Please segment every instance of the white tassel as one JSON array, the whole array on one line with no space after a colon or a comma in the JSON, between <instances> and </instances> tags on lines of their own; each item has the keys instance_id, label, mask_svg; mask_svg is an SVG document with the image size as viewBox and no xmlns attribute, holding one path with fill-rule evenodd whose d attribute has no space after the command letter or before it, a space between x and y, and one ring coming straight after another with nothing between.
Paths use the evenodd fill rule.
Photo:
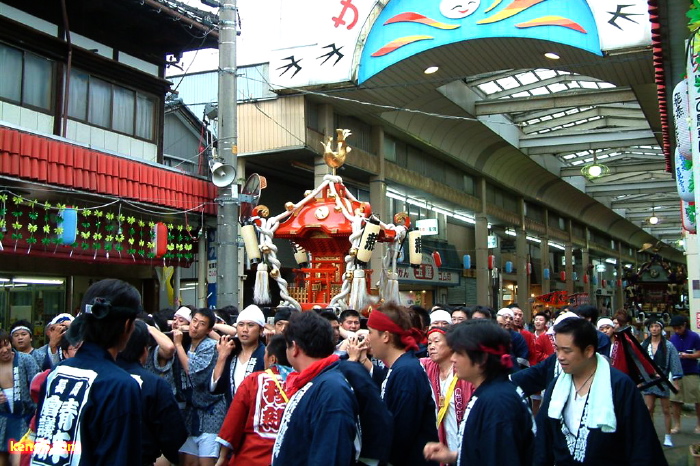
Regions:
<instances>
[{"instance_id":1,"label":"white tassel","mask_svg":"<svg viewBox=\"0 0 700 466\"><path fill-rule=\"evenodd\" d=\"M400 299L399 289L398 274L396 273L390 273L389 276L388 291L387 295L384 299L388 302L392 301L398 304L401 304Z\"/></svg>"},{"instance_id":2,"label":"white tassel","mask_svg":"<svg viewBox=\"0 0 700 466\"><path fill-rule=\"evenodd\" d=\"M353 276L352 287L349 302L349 308L360 312L372 304L376 304L376 299L373 299L369 294L366 286L365 275L365 269L355 269L353 272Z\"/></svg>"},{"instance_id":3,"label":"white tassel","mask_svg":"<svg viewBox=\"0 0 700 466\"><path fill-rule=\"evenodd\" d=\"M254 295L253 299L256 304L267 304L271 302L268 275L268 269L267 264L263 262L257 265L256 279L254 289Z\"/></svg>"}]
</instances>

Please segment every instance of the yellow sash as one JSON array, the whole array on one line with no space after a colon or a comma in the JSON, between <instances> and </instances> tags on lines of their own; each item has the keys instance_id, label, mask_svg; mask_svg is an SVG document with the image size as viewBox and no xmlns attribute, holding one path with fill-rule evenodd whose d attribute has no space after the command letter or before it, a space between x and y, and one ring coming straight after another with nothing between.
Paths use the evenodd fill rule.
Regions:
<instances>
[{"instance_id":1,"label":"yellow sash","mask_svg":"<svg viewBox=\"0 0 700 466\"><path fill-rule=\"evenodd\" d=\"M442 395L439 399L440 403L438 415L437 420L437 427L439 428L445 416L449 406L450 401L455 389L458 379L457 375L453 375L453 378L448 388L446 396L444 398L444 403L442 403L443 399Z\"/></svg>"},{"instance_id":2,"label":"yellow sash","mask_svg":"<svg viewBox=\"0 0 700 466\"><path fill-rule=\"evenodd\" d=\"M265 372L269 374L277 386L278 389L281 395L285 402L286 403L288 403L289 399L282 387L278 379L276 374L271 370L273 369L267 369Z\"/></svg>"}]
</instances>

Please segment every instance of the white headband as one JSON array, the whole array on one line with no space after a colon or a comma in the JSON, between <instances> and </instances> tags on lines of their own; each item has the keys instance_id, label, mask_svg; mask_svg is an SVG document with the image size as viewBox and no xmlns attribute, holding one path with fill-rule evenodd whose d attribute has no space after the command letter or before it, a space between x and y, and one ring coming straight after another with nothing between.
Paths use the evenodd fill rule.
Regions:
<instances>
[{"instance_id":1,"label":"white headband","mask_svg":"<svg viewBox=\"0 0 700 466\"><path fill-rule=\"evenodd\" d=\"M25 330L26 331L31 335L32 333L31 329L25 326L18 326L11 330L10 334L11 336L16 332L21 330Z\"/></svg>"}]
</instances>

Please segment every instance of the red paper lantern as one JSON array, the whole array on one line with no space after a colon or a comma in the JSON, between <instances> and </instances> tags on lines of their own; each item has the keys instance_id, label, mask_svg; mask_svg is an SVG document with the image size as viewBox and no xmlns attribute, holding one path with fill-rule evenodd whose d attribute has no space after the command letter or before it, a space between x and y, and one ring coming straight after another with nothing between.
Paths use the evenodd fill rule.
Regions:
<instances>
[{"instance_id":1,"label":"red paper lantern","mask_svg":"<svg viewBox=\"0 0 700 466\"><path fill-rule=\"evenodd\" d=\"M433 259L435 264L438 268L442 266L442 262L440 254L438 251L434 251L432 254Z\"/></svg>"},{"instance_id":2,"label":"red paper lantern","mask_svg":"<svg viewBox=\"0 0 700 466\"><path fill-rule=\"evenodd\" d=\"M561 271L560 274L560 280L563 282L567 281L566 280L566 273L565 271Z\"/></svg>"},{"instance_id":3,"label":"red paper lantern","mask_svg":"<svg viewBox=\"0 0 700 466\"><path fill-rule=\"evenodd\" d=\"M159 222L154 225L152 230L153 234L153 239L154 247L152 248L152 252L157 259L165 255L167 251L167 226L163 222Z\"/></svg>"},{"instance_id":4,"label":"red paper lantern","mask_svg":"<svg viewBox=\"0 0 700 466\"><path fill-rule=\"evenodd\" d=\"M583 281L585 284L589 283L589 276L586 274L584 274L583 277Z\"/></svg>"},{"instance_id":5,"label":"red paper lantern","mask_svg":"<svg viewBox=\"0 0 700 466\"><path fill-rule=\"evenodd\" d=\"M606 279L602 279L601 284L602 288L606 288L607 286L607 281Z\"/></svg>"},{"instance_id":6,"label":"red paper lantern","mask_svg":"<svg viewBox=\"0 0 700 466\"><path fill-rule=\"evenodd\" d=\"M494 268L495 260L495 256L493 255L489 255L488 258L488 269L491 270Z\"/></svg>"},{"instance_id":7,"label":"red paper lantern","mask_svg":"<svg viewBox=\"0 0 700 466\"><path fill-rule=\"evenodd\" d=\"M617 281L617 287L622 287L622 281L623 280L619 279Z\"/></svg>"}]
</instances>

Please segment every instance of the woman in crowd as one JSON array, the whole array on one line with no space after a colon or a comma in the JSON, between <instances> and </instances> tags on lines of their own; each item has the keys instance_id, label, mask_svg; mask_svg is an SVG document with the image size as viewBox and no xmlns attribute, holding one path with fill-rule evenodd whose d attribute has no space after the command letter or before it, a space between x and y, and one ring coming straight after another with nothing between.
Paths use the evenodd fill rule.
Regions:
<instances>
[{"instance_id":1,"label":"woman in crowd","mask_svg":"<svg viewBox=\"0 0 700 466\"><path fill-rule=\"evenodd\" d=\"M647 326L650 336L641 343L642 347L659 368L669 380L675 380L679 379L683 376L683 372L678 352L674 345L663 336L663 325L660 321L651 321L647 322ZM656 399L659 399L663 411L665 426L665 431L664 446L673 447L671 436L670 388L665 385L655 385L643 391L644 399L652 418L654 414ZM677 383L674 383L678 389Z\"/></svg>"}]
</instances>

